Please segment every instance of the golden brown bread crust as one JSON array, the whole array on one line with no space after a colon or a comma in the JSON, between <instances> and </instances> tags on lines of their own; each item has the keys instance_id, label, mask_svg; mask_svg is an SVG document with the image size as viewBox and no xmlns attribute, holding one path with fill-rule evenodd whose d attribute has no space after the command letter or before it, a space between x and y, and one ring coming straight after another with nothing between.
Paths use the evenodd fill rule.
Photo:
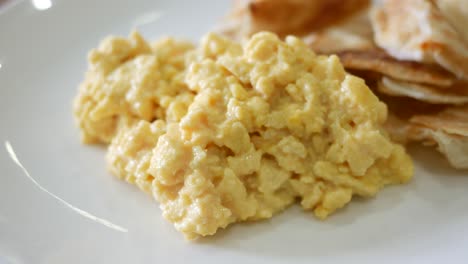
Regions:
<instances>
[{"instance_id":1,"label":"golden brown bread crust","mask_svg":"<svg viewBox=\"0 0 468 264\"><path fill-rule=\"evenodd\" d=\"M390 56L385 52L379 49L373 49L369 50L352 50L342 51L337 54L340 58L344 66L349 69L359 70L374 71L393 78L406 81L420 83L430 84L440 86L449 86L454 84L456 80L456 77L442 68L436 65L429 65L416 62L398 60Z\"/></svg>"},{"instance_id":2,"label":"golden brown bread crust","mask_svg":"<svg viewBox=\"0 0 468 264\"><path fill-rule=\"evenodd\" d=\"M371 12L371 20L374 30L374 39L377 45L385 50L394 57L401 60L411 60L431 64L436 63L453 73L460 79L468 80L468 45L464 39L452 25L435 4L429 0L415 0L411 1L401 0L385 0L382 5L375 6Z\"/></svg>"},{"instance_id":3,"label":"golden brown bread crust","mask_svg":"<svg viewBox=\"0 0 468 264\"><path fill-rule=\"evenodd\" d=\"M271 31L283 37L287 35L303 35L315 30L319 30L339 22L345 19L349 16L369 5L370 0L336 0L322 1L300 0L236 0L233 9L228 16L225 27L222 31L235 38L244 38L260 31Z\"/></svg>"},{"instance_id":4,"label":"golden brown bread crust","mask_svg":"<svg viewBox=\"0 0 468 264\"><path fill-rule=\"evenodd\" d=\"M392 96L407 97L433 104L448 104L459 105L468 103L468 83L457 83L448 88L441 89L440 87L422 84L408 82L397 80L387 77L382 77L378 85L378 90L383 93Z\"/></svg>"}]
</instances>

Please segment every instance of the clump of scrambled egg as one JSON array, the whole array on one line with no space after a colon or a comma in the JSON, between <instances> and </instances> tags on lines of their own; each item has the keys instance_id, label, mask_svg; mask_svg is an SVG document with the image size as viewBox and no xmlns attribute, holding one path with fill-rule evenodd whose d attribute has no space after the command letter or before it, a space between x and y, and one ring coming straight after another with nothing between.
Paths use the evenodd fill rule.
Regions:
<instances>
[{"instance_id":1,"label":"clump of scrambled egg","mask_svg":"<svg viewBox=\"0 0 468 264\"><path fill-rule=\"evenodd\" d=\"M139 120L147 120L162 119L170 121L178 121L185 113L194 95L188 89L184 81L184 71L188 66L186 61L187 53L194 49L194 44L184 41L176 41L170 38L164 38L150 45L138 33L134 32L129 39L116 37L105 39L98 48L91 51L89 55L89 67L74 104L74 112L82 133L82 140L87 143L109 143L116 133L119 127L125 127Z\"/></svg>"},{"instance_id":2,"label":"clump of scrambled egg","mask_svg":"<svg viewBox=\"0 0 468 264\"><path fill-rule=\"evenodd\" d=\"M368 197L373 196L386 185L407 182L413 175L412 161L401 146L391 142L382 129L387 113L386 106L376 98L361 79L346 73L336 56L316 56L299 38L289 37L283 42L275 35L263 32L255 35L245 43L239 44L213 34L206 35L198 48L172 40L166 40L154 49L136 47L147 47L138 35L133 34L130 40L110 39L91 55L91 69L76 102L76 114L87 142L90 138L105 142L112 140L107 156L109 168L117 176L135 184L158 199L164 216L188 238L210 235L234 222L269 218L299 199L303 208L314 212L317 217L323 219L352 200L353 195ZM145 59L158 61L154 68L140 62ZM118 126L119 119L135 119L129 124ZM169 54L176 52L177 56L170 56L160 59L158 53ZM132 97L132 89L140 91L139 96ZM155 82L141 83L142 76ZM151 105L143 111L136 106ZM168 97L166 104L161 103L164 96ZM162 69L170 67L170 75ZM172 103L183 107L169 107Z\"/></svg>"}]
</instances>

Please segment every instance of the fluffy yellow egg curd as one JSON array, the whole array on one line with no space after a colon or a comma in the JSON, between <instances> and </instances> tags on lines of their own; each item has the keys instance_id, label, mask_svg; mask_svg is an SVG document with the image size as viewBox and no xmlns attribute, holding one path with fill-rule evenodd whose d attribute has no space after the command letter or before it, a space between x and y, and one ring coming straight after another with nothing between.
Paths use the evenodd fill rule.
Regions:
<instances>
[{"instance_id":1,"label":"fluffy yellow egg curd","mask_svg":"<svg viewBox=\"0 0 468 264\"><path fill-rule=\"evenodd\" d=\"M346 73L337 56L317 56L297 37L288 37L283 41L273 34L262 31L240 44L214 34L205 35L198 47L187 42L166 38L149 45L137 32L127 38L108 38L89 54L89 68L74 105L75 117L81 129L83 141L87 143L109 143L107 158L109 170L118 177L136 185L153 196L159 203L164 217L189 239L210 235L232 223L270 218L298 200L305 210L311 210L318 218L323 219L350 202L353 196L372 197L386 185L407 182L413 175L413 164L403 147L392 142L381 127L387 117L386 105L378 100L362 79Z\"/></svg>"}]
</instances>

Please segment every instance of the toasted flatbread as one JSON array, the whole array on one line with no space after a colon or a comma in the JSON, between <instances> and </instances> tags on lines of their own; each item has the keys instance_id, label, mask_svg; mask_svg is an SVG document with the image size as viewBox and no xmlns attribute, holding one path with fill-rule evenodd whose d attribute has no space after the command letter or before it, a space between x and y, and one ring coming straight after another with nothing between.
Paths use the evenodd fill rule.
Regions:
<instances>
[{"instance_id":1,"label":"toasted flatbread","mask_svg":"<svg viewBox=\"0 0 468 264\"><path fill-rule=\"evenodd\" d=\"M425 127L421 126L416 126L412 128L413 133L409 136L417 139L417 141L421 141L423 145L433 145L437 146L437 150L443 154L447 159L451 166L457 169L468 169L468 137L450 134L443 131Z\"/></svg>"},{"instance_id":2,"label":"toasted flatbread","mask_svg":"<svg viewBox=\"0 0 468 264\"><path fill-rule=\"evenodd\" d=\"M409 60L416 61L428 64L438 64L454 74L461 79L468 80L468 45L464 39L452 25L435 4L430 0L384 0L383 4L374 6L371 12L371 21L374 31L374 39L377 45L385 50L394 57L400 60Z\"/></svg>"},{"instance_id":3,"label":"toasted flatbread","mask_svg":"<svg viewBox=\"0 0 468 264\"><path fill-rule=\"evenodd\" d=\"M237 0L232 10L218 31L222 32L231 37L241 39L260 31L271 31L283 37L287 35L304 35L312 31L316 31L334 24L346 18L350 15L368 6L371 0L336 0L322 1L300 0Z\"/></svg>"},{"instance_id":4,"label":"toasted flatbread","mask_svg":"<svg viewBox=\"0 0 468 264\"><path fill-rule=\"evenodd\" d=\"M408 104L408 109L397 109L399 115L390 111L385 127L391 138L396 141L404 144L410 142L419 142L424 145L435 146L447 159L451 166L458 169L468 169L468 106L452 107L447 107L443 110L437 112L425 111L425 107L431 107L431 104L421 108L417 103L415 111ZM419 111L419 114L407 119L405 115L411 115ZM436 107L430 110L437 110L440 107ZM407 110L408 113L403 113ZM429 112L426 114L422 113Z\"/></svg>"},{"instance_id":5,"label":"toasted flatbread","mask_svg":"<svg viewBox=\"0 0 468 264\"><path fill-rule=\"evenodd\" d=\"M468 169L468 137L464 137L455 135L452 135L435 130L429 130L426 132L428 136L437 143L438 149L441 153L445 155L450 164L455 168L460 169Z\"/></svg>"},{"instance_id":6,"label":"toasted flatbread","mask_svg":"<svg viewBox=\"0 0 468 264\"><path fill-rule=\"evenodd\" d=\"M340 58L342 63L347 69L371 71L377 72L395 79L417 83L421 83L439 86L443 86L447 87L453 85L457 79L454 75L450 73L438 66L421 64L422 63L407 61L400 61L391 57L385 52L379 49L369 49L367 50L349 50L338 52L337 54Z\"/></svg>"},{"instance_id":7,"label":"toasted flatbread","mask_svg":"<svg viewBox=\"0 0 468 264\"><path fill-rule=\"evenodd\" d=\"M413 117L409 120L410 124L414 127L410 137L416 137L420 140L436 143L439 151L445 155L452 166L459 169L468 169L468 105L457 107L450 107L434 115L418 115Z\"/></svg>"},{"instance_id":8,"label":"toasted flatbread","mask_svg":"<svg viewBox=\"0 0 468 264\"><path fill-rule=\"evenodd\" d=\"M396 80L387 77L383 77L379 83L378 88L379 91L388 95L408 97L418 100L434 104L453 104L458 105L468 103L468 84L466 83L457 84L450 88L444 89L437 87L427 85L412 83Z\"/></svg>"},{"instance_id":9,"label":"toasted flatbread","mask_svg":"<svg viewBox=\"0 0 468 264\"><path fill-rule=\"evenodd\" d=\"M464 105L457 107L449 107L442 111L434 115L415 115L410 119L410 123L419 125L423 126L437 130L441 130L447 133L461 136L468 137L468 105Z\"/></svg>"},{"instance_id":10,"label":"toasted flatbread","mask_svg":"<svg viewBox=\"0 0 468 264\"><path fill-rule=\"evenodd\" d=\"M347 50L367 50L375 48L372 29L369 19L368 12L368 8L356 13L337 24L318 31L313 31L303 37L303 39L315 52L325 54L332 54Z\"/></svg>"},{"instance_id":11,"label":"toasted flatbread","mask_svg":"<svg viewBox=\"0 0 468 264\"><path fill-rule=\"evenodd\" d=\"M468 31L466 27L468 24L468 2L465 0L435 0L436 5L437 5L442 13L463 38L465 42L468 42Z\"/></svg>"}]
</instances>

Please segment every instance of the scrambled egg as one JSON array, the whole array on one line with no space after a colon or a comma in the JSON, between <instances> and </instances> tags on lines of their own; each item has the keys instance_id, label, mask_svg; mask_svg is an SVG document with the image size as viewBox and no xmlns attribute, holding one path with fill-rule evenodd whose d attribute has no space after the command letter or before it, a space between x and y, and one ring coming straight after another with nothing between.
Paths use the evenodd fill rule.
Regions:
<instances>
[{"instance_id":1,"label":"scrambled egg","mask_svg":"<svg viewBox=\"0 0 468 264\"><path fill-rule=\"evenodd\" d=\"M273 34L263 32L256 35L241 45L213 34L206 35L197 49L185 42L166 39L151 47L135 32L128 40L117 38L107 40L96 50L91 52L89 71L75 103L75 115L82 129L84 142L111 142L107 156L108 165L112 173L151 194L159 201L164 217L188 238L210 235L234 222L269 218L298 200L304 209L311 210L318 218L323 219L352 200L353 195L368 197L375 195L384 185L403 183L409 180L413 173L412 161L401 146L391 142L382 129L387 113L386 106L377 99L361 79L346 73L337 56L316 56L299 38L287 37L284 42Z\"/></svg>"},{"instance_id":2,"label":"scrambled egg","mask_svg":"<svg viewBox=\"0 0 468 264\"><path fill-rule=\"evenodd\" d=\"M89 55L89 68L84 81L80 87L74 106L74 112L82 133L82 140L87 143L109 143L116 133L119 127L131 125L136 121L143 120L151 121L155 119L161 119L171 121L179 121L186 111L194 96L193 92L189 91L184 81L184 70L186 66L186 54L194 48L193 44L168 38L163 39L150 45L137 33L132 33L129 39L121 38L106 38L97 49L91 51Z\"/></svg>"}]
</instances>

